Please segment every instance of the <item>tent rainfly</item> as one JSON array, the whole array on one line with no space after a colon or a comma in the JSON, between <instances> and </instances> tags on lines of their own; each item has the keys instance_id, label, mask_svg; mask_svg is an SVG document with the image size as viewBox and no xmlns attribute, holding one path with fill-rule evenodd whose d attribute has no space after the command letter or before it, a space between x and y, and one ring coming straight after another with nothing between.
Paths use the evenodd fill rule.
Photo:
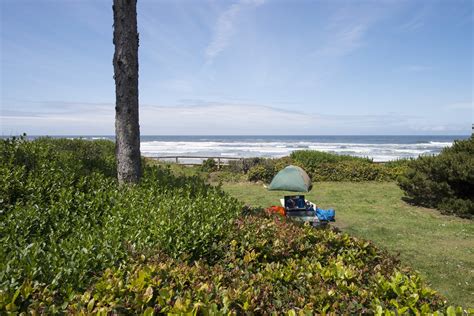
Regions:
<instances>
[{"instance_id":1,"label":"tent rainfly","mask_svg":"<svg viewBox=\"0 0 474 316\"><path fill-rule=\"evenodd\" d=\"M311 182L310 178L306 172L301 168L297 166L290 165L286 167L277 173L269 185L268 190L294 191L299 192L308 192L311 188Z\"/></svg>"}]
</instances>

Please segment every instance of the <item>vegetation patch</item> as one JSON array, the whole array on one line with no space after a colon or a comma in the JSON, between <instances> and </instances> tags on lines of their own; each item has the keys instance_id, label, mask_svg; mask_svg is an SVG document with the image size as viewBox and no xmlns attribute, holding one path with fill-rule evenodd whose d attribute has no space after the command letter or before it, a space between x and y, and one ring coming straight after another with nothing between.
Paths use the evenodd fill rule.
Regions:
<instances>
[{"instance_id":1,"label":"vegetation patch","mask_svg":"<svg viewBox=\"0 0 474 316\"><path fill-rule=\"evenodd\" d=\"M368 181L391 181L395 180L406 171L409 160L401 160L382 164L373 162L370 158L362 158L344 155L340 155L312 150L302 150L293 152L290 156L276 159L262 158L250 158L239 161L232 161L227 168L228 171L238 174L245 174L248 181L256 182L259 181L269 183L277 173L285 167L292 164L302 167L314 181L349 181L353 182Z\"/></svg>"},{"instance_id":2,"label":"vegetation patch","mask_svg":"<svg viewBox=\"0 0 474 316\"><path fill-rule=\"evenodd\" d=\"M398 254L403 265L407 265L419 271L431 286L448 298L450 303L470 307L474 307L474 283L469 280L473 277L474 255L474 226L470 220L441 214L436 210L409 205L402 200L403 192L395 182L317 182L310 192L305 193L305 197L323 208L334 208L336 212L336 222L332 224L352 236L371 241L393 254ZM245 182L247 183L223 183L223 189L233 196L249 205L265 208L271 205L277 205L281 196L295 194L291 192L269 191L260 184Z\"/></svg>"},{"instance_id":3,"label":"vegetation patch","mask_svg":"<svg viewBox=\"0 0 474 316\"><path fill-rule=\"evenodd\" d=\"M295 151L291 153L290 157L295 161L302 164L308 168L315 167L322 163L334 163L344 161L353 161L364 162L368 163L373 162L371 159L352 156L346 155L340 155L331 153L323 152L312 150L298 150L300 151Z\"/></svg>"},{"instance_id":4,"label":"vegetation patch","mask_svg":"<svg viewBox=\"0 0 474 316\"><path fill-rule=\"evenodd\" d=\"M119 188L112 172L114 165L114 147L112 142L93 142L82 140L64 140L42 139L30 142L20 139L1 140L0 177L0 272L0 308L20 308L23 304L17 302L19 289L45 287L63 300L74 292L85 288L93 278L107 268L123 264L131 255L153 253L158 249L173 258L182 257L190 260L201 258L211 261L220 255L213 245L225 235L232 220L240 214L241 204L217 188L207 185L198 177L175 177L167 169L152 167L145 168L142 182L136 186ZM96 160L92 153L96 150L101 153Z\"/></svg>"},{"instance_id":5,"label":"vegetation patch","mask_svg":"<svg viewBox=\"0 0 474 316\"><path fill-rule=\"evenodd\" d=\"M402 268L396 259L381 251L369 242L329 230L316 230L308 226L298 226L279 217L268 217L254 210L243 210L242 203L215 187L205 184L201 178L176 176L167 168L146 165L140 185L119 187L114 174L115 163L112 142L41 139L30 142L20 138L0 141L0 171L2 184L0 194L0 313L35 312L46 314L65 313L137 314L200 312L205 314L218 313L268 313L272 312L301 313L325 312L352 313L424 313L446 309L444 299L428 288L416 273Z\"/></svg>"},{"instance_id":6,"label":"vegetation patch","mask_svg":"<svg viewBox=\"0 0 474 316\"><path fill-rule=\"evenodd\" d=\"M216 171L218 167L216 162L213 158L209 158L203 161L201 166L201 170L205 172L209 172Z\"/></svg>"},{"instance_id":7,"label":"vegetation patch","mask_svg":"<svg viewBox=\"0 0 474 316\"><path fill-rule=\"evenodd\" d=\"M339 155L309 150L293 152L290 157L294 160L296 164L300 166L307 171L313 181L350 181L354 182L365 181L389 181L396 180L405 171L407 162L406 160L401 160L395 163L390 163L384 164L374 163L370 158L362 158L345 155Z\"/></svg>"},{"instance_id":8,"label":"vegetation patch","mask_svg":"<svg viewBox=\"0 0 474 316\"><path fill-rule=\"evenodd\" d=\"M466 218L474 218L474 136L467 140L456 141L452 147L446 148L437 156L421 157L410 162L408 171L399 179L399 184L410 201L416 204L428 207L433 207L438 209L445 214L452 214Z\"/></svg>"},{"instance_id":9,"label":"vegetation patch","mask_svg":"<svg viewBox=\"0 0 474 316\"><path fill-rule=\"evenodd\" d=\"M419 276L408 270L401 270L396 259L380 251L371 243L329 230L316 230L308 226L299 227L278 217L249 216L236 220L229 228L231 233L216 246L222 249L223 256L214 265L202 260L186 262L159 255L150 258L140 257L120 268L108 269L96 283L86 291L74 297L64 309L71 313L96 313L138 314L169 313L176 314L191 313L213 314L273 313L302 313L306 314L331 312L340 313L368 313L388 311L394 313L426 313L445 308L443 299L423 283ZM36 302L40 307L44 298L39 297Z\"/></svg>"}]
</instances>

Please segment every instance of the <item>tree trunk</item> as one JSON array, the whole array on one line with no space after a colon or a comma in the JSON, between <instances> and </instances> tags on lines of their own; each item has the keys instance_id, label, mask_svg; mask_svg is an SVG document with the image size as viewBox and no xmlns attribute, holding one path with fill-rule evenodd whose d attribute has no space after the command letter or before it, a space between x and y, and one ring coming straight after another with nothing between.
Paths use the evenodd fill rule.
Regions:
<instances>
[{"instance_id":1,"label":"tree trunk","mask_svg":"<svg viewBox=\"0 0 474 316\"><path fill-rule=\"evenodd\" d=\"M113 61L116 92L116 117L115 122L116 144L117 172L118 180L120 184L127 183L136 183L140 180L141 170L140 143L139 116L138 93L138 42L136 0L114 0L113 8L114 18L114 33L113 42L115 46L115 52Z\"/></svg>"}]
</instances>

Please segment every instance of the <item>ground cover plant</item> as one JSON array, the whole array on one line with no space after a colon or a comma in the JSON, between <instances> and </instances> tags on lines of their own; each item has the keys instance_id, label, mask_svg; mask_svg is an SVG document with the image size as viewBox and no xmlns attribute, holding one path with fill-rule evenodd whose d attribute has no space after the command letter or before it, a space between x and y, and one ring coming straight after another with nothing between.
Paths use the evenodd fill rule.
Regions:
<instances>
[{"instance_id":1,"label":"ground cover plant","mask_svg":"<svg viewBox=\"0 0 474 316\"><path fill-rule=\"evenodd\" d=\"M218 244L225 254L219 261L212 265L202 261L196 261L191 264L172 260L162 256L136 262L124 269L110 269L86 292L76 297L67 309L71 312L92 312L134 314L170 313L235 314L251 313L296 312L311 314L315 311L322 312L367 313L387 311L402 313L425 313L442 308L444 302L434 291L425 286L419 276L407 270L400 270L397 260L378 250L372 243L328 230L316 230L308 226L297 226L278 217L247 216L234 222L230 227L230 234Z\"/></svg>"},{"instance_id":2,"label":"ground cover plant","mask_svg":"<svg viewBox=\"0 0 474 316\"><path fill-rule=\"evenodd\" d=\"M329 230L321 231L249 210L242 212L243 204L220 188L206 184L200 177L175 176L169 168L146 166L141 184L128 187L118 187L114 172L113 145L109 142L43 139L32 141L9 139L0 143L0 292L0 312L63 313L100 313L137 314L200 312L238 313L299 312L411 312L448 311L444 299L428 288L415 272L405 269L392 257L369 242Z\"/></svg>"},{"instance_id":3,"label":"ground cover plant","mask_svg":"<svg viewBox=\"0 0 474 316\"><path fill-rule=\"evenodd\" d=\"M113 142L93 142L82 140L64 140L42 139L31 142L20 139L1 141L0 148L0 211L0 310L7 307L11 309L20 308L23 303L12 299L16 291L26 284L37 290L46 286L55 299L63 300L75 291L85 288L93 277L105 269L125 262L128 257L138 252L145 254L159 248L171 257L186 256L190 259L205 258L211 261L216 256L212 245L224 235L229 222L239 214L241 207L238 201L225 194L218 188L207 185L198 177L175 177L169 170L155 167L146 167L143 180L139 186L119 188L113 175ZM98 160L90 153L96 150L100 153Z\"/></svg>"},{"instance_id":4,"label":"ground cover plant","mask_svg":"<svg viewBox=\"0 0 474 316\"><path fill-rule=\"evenodd\" d=\"M446 148L437 156L420 157L410 162L408 171L399 180L400 187L404 190L407 197L413 203L424 206L437 208L446 214L453 214L461 217L470 218L474 218L474 136L467 140L456 141L452 147Z\"/></svg>"},{"instance_id":5,"label":"ground cover plant","mask_svg":"<svg viewBox=\"0 0 474 316\"><path fill-rule=\"evenodd\" d=\"M474 257L474 227L471 220L440 214L437 210L414 206L403 201L403 192L395 182L318 182L313 184L313 189L305 194L306 198L324 208L334 208L336 212L336 222L332 224L352 236L372 241L378 246L387 250L392 254L398 254L402 263L416 269L432 287L447 297L450 303L474 308L474 279L473 275ZM240 183L223 183L223 190L249 205L256 207L267 207L271 205L279 205L279 199L285 194L296 194L291 192L268 191L260 184L244 182Z\"/></svg>"}]
</instances>

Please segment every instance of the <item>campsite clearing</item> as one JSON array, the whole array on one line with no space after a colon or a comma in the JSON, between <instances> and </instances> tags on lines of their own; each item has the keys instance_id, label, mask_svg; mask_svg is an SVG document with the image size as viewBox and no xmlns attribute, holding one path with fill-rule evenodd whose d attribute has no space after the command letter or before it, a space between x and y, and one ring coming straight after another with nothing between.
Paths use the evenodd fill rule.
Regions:
<instances>
[{"instance_id":1,"label":"campsite clearing","mask_svg":"<svg viewBox=\"0 0 474 316\"><path fill-rule=\"evenodd\" d=\"M435 210L411 206L402 200L403 193L394 182L363 182L359 183L339 182L317 182L310 193L303 193L307 198L323 208L336 208L336 223L331 224L352 235L371 240L394 255L399 253L402 263L419 271L434 288L447 297L450 303L474 308L474 225L472 221L452 216L444 216ZM254 207L266 207L279 204L279 200L283 195L292 193L266 190L261 184L247 183L224 183L223 189L240 200Z\"/></svg>"}]
</instances>

